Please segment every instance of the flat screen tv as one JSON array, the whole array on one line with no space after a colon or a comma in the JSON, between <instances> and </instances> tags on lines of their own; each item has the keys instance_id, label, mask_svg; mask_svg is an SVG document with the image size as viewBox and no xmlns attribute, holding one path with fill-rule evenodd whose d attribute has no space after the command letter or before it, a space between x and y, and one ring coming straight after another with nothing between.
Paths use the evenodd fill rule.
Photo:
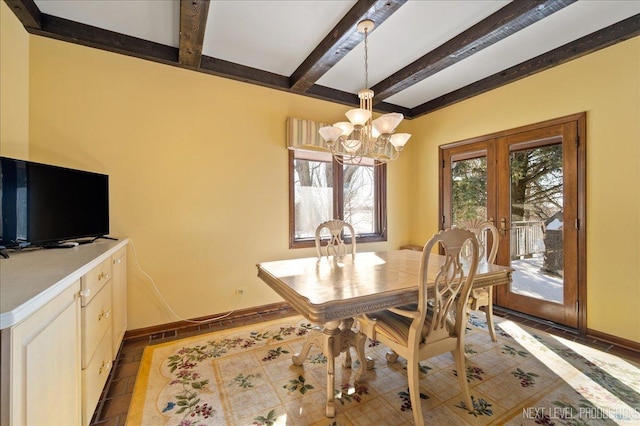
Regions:
<instances>
[{"instance_id":1,"label":"flat screen tv","mask_svg":"<svg viewBox=\"0 0 640 426\"><path fill-rule=\"evenodd\" d=\"M0 247L11 248L30 246L52 246L58 243L80 238L106 236L109 232L109 212L108 175L8 158L0 156Z\"/></svg>"}]
</instances>

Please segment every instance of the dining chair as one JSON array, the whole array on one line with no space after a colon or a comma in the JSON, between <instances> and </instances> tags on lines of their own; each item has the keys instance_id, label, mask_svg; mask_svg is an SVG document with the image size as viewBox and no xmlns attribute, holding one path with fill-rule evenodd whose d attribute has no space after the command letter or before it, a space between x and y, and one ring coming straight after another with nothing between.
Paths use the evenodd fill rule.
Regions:
<instances>
[{"instance_id":1,"label":"dining chair","mask_svg":"<svg viewBox=\"0 0 640 426\"><path fill-rule=\"evenodd\" d=\"M407 361L407 373L413 417L416 425L424 425L422 412L419 385L419 361L450 352L454 355L459 384L461 388L465 406L471 411L473 406L467 381L464 342L467 319L466 304L477 269L477 259L478 245L477 240L472 232L460 229L443 230L435 235L425 244L422 254L418 285L418 303L400 308L392 308L358 317L360 332L365 334L369 339L377 341L387 346L392 351L386 354L387 362L394 363L400 355ZM467 264L468 269L464 268L461 253L466 243L474 256ZM444 259L437 254L437 247L442 247Z\"/></svg>"},{"instance_id":2,"label":"dining chair","mask_svg":"<svg viewBox=\"0 0 640 426\"><path fill-rule=\"evenodd\" d=\"M332 219L322 223L316 228L315 235L315 243L318 260L319 262L324 258L338 262L350 254L355 262L356 250L356 237L354 229L351 224L339 219ZM323 337L322 324L316 324L310 332L305 341L300 352L292 357L294 365L302 365L309 353L312 345L322 348ZM355 344L351 345L349 342L354 343L361 336L351 331L355 320L352 318L341 320L340 330L347 330L343 334L343 340L346 346L340 350L346 352L343 366L351 369L352 359L350 352L350 346L356 346ZM347 229L351 238L350 248L350 253L344 240L344 233ZM355 350L360 351L359 356L360 361L364 359L364 349L363 345L358 345ZM323 240L323 230L329 230L329 238ZM366 361L369 366L370 362ZM326 244L322 243L326 240Z\"/></svg>"},{"instance_id":3,"label":"dining chair","mask_svg":"<svg viewBox=\"0 0 640 426\"><path fill-rule=\"evenodd\" d=\"M344 231L348 229L351 240L351 255L355 260L356 250L356 239L354 229L350 223L337 219L332 219L322 223L316 228L315 235L315 245L318 258L334 256L339 257L346 256L348 253L346 244L343 237ZM323 246L322 234L323 230L329 230L329 238Z\"/></svg>"},{"instance_id":4,"label":"dining chair","mask_svg":"<svg viewBox=\"0 0 640 426\"><path fill-rule=\"evenodd\" d=\"M478 240L479 246L478 251L479 263L485 262L489 264L494 264L498 250L499 240L498 230L491 222L480 219L472 219L460 223L455 227L473 232ZM484 288L472 289L469 299L468 306L468 310L482 310L485 314L488 331L493 342L497 342L493 316L493 286Z\"/></svg>"}]
</instances>

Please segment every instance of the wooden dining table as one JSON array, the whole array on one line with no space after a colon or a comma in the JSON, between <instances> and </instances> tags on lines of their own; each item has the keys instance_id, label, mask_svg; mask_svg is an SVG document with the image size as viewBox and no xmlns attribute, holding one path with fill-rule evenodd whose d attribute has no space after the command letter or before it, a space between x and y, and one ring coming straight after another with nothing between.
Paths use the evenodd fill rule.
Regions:
<instances>
[{"instance_id":1,"label":"wooden dining table","mask_svg":"<svg viewBox=\"0 0 640 426\"><path fill-rule=\"evenodd\" d=\"M364 335L353 331L351 327L354 317L388 308L417 302L419 274L422 256L422 252L411 250L395 250L391 251L357 253L353 259L349 254L341 258L327 257L320 258L314 257L263 262L258 264L258 276L297 311L311 322L322 325L314 342L322 348L327 361L326 417L334 417L336 409L334 393L335 371L335 357L352 346L363 349L358 355L361 364L355 379L363 377L369 364L364 355L364 345L359 345L358 339L366 339ZM480 262L472 287L477 288L511 283L512 268ZM293 356L293 363L301 366L309 349L304 347L302 352ZM434 276L439 266L438 262L430 261L428 276Z\"/></svg>"}]
</instances>

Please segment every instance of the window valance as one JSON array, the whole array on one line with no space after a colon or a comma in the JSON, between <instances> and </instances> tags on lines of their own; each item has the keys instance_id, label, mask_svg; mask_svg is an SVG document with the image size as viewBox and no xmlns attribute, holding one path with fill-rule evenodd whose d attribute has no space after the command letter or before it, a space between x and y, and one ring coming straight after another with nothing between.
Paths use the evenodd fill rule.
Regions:
<instances>
[{"instance_id":1,"label":"window valance","mask_svg":"<svg viewBox=\"0 0 640 426\"><path fill-rule=\"evenodd\" d=\"M306 150L330 152L326 146L324 141L319 133L319 129L328 124L298 118L288 117L286 121L286 141L288 149L297 150Z\"/></svg>"}]
</instances>

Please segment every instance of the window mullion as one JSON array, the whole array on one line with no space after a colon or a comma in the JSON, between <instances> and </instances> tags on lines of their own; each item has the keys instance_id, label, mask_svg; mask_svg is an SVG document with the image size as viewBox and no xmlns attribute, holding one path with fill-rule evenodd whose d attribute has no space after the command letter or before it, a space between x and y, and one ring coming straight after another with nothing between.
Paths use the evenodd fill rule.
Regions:
<instances>
[{"instance_id":1,"label":"window mullion","mask_svg":"<svg viewBox=\"0 0 640 426\"><path fill-rule=\"evenodd\" d=\"M333 183L334 217L340 219L344 219L344 170L343 166L338 163L334 158L333 161L333 177L334 181Z\"/></svg>"},{"instance_id":2,"label":"window mullion","mask_svg":"<svg viewBox=\"0 0 640 426\"><path fill-rule=\"evenodd\" d=\"M375 169L374 173L375 187L375 194L376 224L376 231L380 237L386 240L386 226L387 222L386 217L386 206L387 202L386 185L386 175L387 167L385 163L384 165L378 165Z\"/></svg>"}]
</instances>

